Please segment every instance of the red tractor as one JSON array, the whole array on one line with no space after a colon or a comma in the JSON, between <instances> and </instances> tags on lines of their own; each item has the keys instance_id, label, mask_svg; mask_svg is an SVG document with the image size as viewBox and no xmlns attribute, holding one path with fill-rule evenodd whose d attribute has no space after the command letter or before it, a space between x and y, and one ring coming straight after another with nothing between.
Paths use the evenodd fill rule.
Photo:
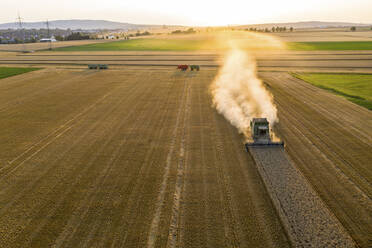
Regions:
<instances>
[{"instance_id":1,"label":"red tractor","mask_svg":"<svg viewBox=\"0 0 372 248\"><path fill-rule=\"evenodd\" d=\"M183 70L181 71L186 71L187 70L189 66L187 65L179 65L178 64L177 69Z\"/></svg>"}]
</instances>

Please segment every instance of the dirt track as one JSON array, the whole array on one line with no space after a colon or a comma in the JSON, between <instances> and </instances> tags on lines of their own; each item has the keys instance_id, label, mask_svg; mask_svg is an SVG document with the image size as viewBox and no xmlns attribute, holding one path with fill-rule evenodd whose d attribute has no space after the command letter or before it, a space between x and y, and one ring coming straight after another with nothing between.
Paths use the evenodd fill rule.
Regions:
<instances>
[{"instance_id":1,"label":"dirt track","mask_svg":"<svg viewBox=\"0 0 372 248\"><path fill-rule=\"evenodd\" d=\"M0 59L0 64L11 65L56 66L86 66L89 64L102 63L117 67L130 66L175 66L181 64L197 64L205 67L216 68L221 64L222 58L219 53L213 53L177 52L172 53L166 52L162 53L156 52L94 52L90 53L84 52L38 52L33 54L16 54L4 56ZM279 51L273 51L269 53L265 52L256 52L257 63L259 70L276 70L280 71L297 70L323 71L327 70L332 71L353 71L372 72L372 52L368 51L352 52L348 51L316 52L301 52Z\"/></svg>"}]
</instances>

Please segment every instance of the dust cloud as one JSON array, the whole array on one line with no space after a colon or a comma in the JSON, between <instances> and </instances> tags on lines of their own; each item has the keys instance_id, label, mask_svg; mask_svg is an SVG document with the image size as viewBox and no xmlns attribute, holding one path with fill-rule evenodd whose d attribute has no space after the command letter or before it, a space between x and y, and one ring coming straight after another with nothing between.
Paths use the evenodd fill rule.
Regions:
<instances>
[{"instance_id":1,"label":"dust cloud","mask_svg":"<svg viewBox=\"0 0 372 248\"><path fill-rule=\"evenodd\" d=\"M221 114L245 136L249 136L250 120L256 117L263 117L267 118L271 126L278 122L277 109L273 102L273 97L265 88L261 80L257 76L256 71L256 64L255 59L246 49L242 49L235 45L231 45L231 49L227 50L224 59L222 66L218 74L210 88L213 100L213 105L217 110Z\"/></svg>"}]
</instances>

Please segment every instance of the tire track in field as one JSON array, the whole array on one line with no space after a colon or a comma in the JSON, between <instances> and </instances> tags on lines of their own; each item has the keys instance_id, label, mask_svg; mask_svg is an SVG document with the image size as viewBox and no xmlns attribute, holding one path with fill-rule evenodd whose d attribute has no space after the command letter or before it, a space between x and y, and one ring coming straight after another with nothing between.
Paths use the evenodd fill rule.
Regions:
<instances>
[{"instance_id":1,"label":"tire track in field","mask_svg":"<svg viewBox=\"0 0 372 248\"><path fill-rule=\"evenodd\" d=\"M125 204L122 200L121 204L124 204L125 210L124 214L122 214L120 220L117 220L116 223L123 223L118 228L114 227L112 234L114 238L112 243L106 242L105 246L118 247L142 247L147 243L147 238L142 238L143 235L147 237L148 227L144 226L140 231L132 231L131 228L137 224L142 222L141 217L141 213L132 211L132 209L137 209L141 208L141 205L146 204L143 198L138 198L138 195L145 195L148 182L151 181L152 168L158 164L163 162L162 156L158 156L159 151L156 146L152 145L147 151L144 160L139 169L135 180L131 179L134 185L133 190L128 191L129 198ZM172 81L170 87L169 85L166 94L166 99L163 103L163 105L160 109L164 111L159 114L157 122L152 121L152 129L155 131L148 135L156 140L160 140L166 131L166 138L168 141L168 130L163 126L169 122L167 117L171 110L170 106L172 106L171 101L172 92L177 85L177 81ZM140 242L136 241L133 245L133 235L137 236L139 232L142 233ZM124 233L125 233L121 240L116 237ZM110 240L110 237L106 237L106 241ZM155 192L159 190L154 186ZM150 185L156 186L154 183ZM158 198L154 197L155 201ZM155 206L156 202L152 205Z\"/></svg>"},{"instance_id":2,"label":"tire track in field","mask_svg":"<svg viewBox=\"0 0 372 248\"><path fill-rule=\"evenodd\" d=\"M119 206L126 211L121 215L119 219L114 222L119 223L123 223L118 227L114 227L110 235L113 240L110 247L119 247L134 246L128 243L128 239L131 234L129 231L134 224L138 217L140 217L138 212L133 213L132 209L139 209L141 206L141 200L138 200L138 195L142 195L148 181L153 179L148 179L151 174L151 168L158 163L163 163L163 160L157 160L152 157L157 154L157 150L155 146L151 146L148 150L144 160L136 178L132 177L129 183L133 184L133 189L128 185L128 190L124 193L129 196L125 204L122 200ZM164 134L165 130L163 125L168 122L167 114L172 110L168 107L174 104L170 102L171 98L171 93L180 82L176 81L172 81L170 88L166 95L167 99L164 104L165 112L159 117L159 121L158 126L152 126L153 130L157 130L151 135L152 138L155 134L155 140L159 140ZM123 236L121 239L117 238ZM108 240L109 236L105 239ZM105 245L109 247L109 244ZM147 228L146 232L149 230Z\"/></svg>"},{"instance_id":3,"label":"tire track in field","mask_svg":"<svg viewBox=\"0 0 372 248\"><path fill-rule=\"evenodd\" d=\"M202 170L201 169L202 185L203 185L202 190L202 199L204 199L202 206L203 206L203 213L202 217L204 218L203 224L204 224L203 228L209 224L204 223L208 220L209 214L208 216L208 211L211 207L209 202L207 199L211 196L208 196L208 188L207 184L206 179L208 173L206 168L208 163L206 162L205 149L206 148L205 141L206 137L205 130L206 123L204 115L203 117L202 107L203 101L202 103L201 91L204 87L199 87L196 93L197 94L198 112L198 117L201 125L200 132L200 159ZM209 245L211 241L211 235L207 230L204 234L205 243ZM182 222L182 226L185 226L185 219L183 215ZM210 107L206 103L203 107ZM181 236L181 242L185 239Z\"/></svg>"},{"instance_id":4,"label":"tire track in field","mask_svg":"<svg viewBox=\"0 0 372 248\"><path fill-rule=\"evenodd\" d=\"M132 243L131 236L134 233L129 231L132 226L142 221L137 219L142 217L138 211L134 213L130 210L142 208L141 207L143 199L138 199L138 195L142 195L147 194L143 191L147 188L149 180L153 166L162 161L161 156L157 160L157 152L156 146L151 145L149 149L147 150L146 155L137 176L135 180L131 179L135 188L129 192L128 191L129 197L127 202L125 205L125 213L121 217L118 223L124 223L118 228L114 228L114 233L119 235L124 233L122 240L115 238L111 244L111 247L120 247L135 246ZM172 92L177 85L177 81L172 81L166 94L166 99L160 109L164 109L162 113L158 115L158 120L152 123L152 129L156 131L151 133L150 137L159 141L167 130L163 126L169 121L166 117L171 110L169 106L173 106L170 103ZM135 247L143 247L148 239L141 238L141 242L136 242ZM141 233L148 233L148 228L144 227ZM134 234L138 236L138 231ZM105 240L109 240L108 236ZM127 218L128 215L132 218ZM105 245L109 247L109 244Z\"/></svg>"},{"instance_id":5,"label":"tire track in field","mask_svg":"<svg viewBox=\"0 0 372 248\"><path fill-rule=\"evenodd\" d=\"M157 239L160 219L162 212L162 208L163 208L166 189L168 182L172 159L176 143L178 130L182 127L180 127L182 117L185 115L186 106L187 98L187 88L188 90L187 80L185 79L183 83L183 90L182 101L180 105L178 110L176 122L172 133L173 137L170 143L170 147L169 151L167 155L163 178L160 189L155 210L154 216L152 220L148 236L147 248L151 248L155 247L155 244Z\"/></svg>"},{"instance_id":6,"label":"tire track in field","mask_svg":"<svg viewBox=\"0 0 372 248\"><path fill-rule=\"evenodd\" d=\"M187 151L193 151L187 153L187 158L188 164L185 177L185 184L183 204L181 209L182 213L180 217L180 230L178 247L212 247L216 238L211 238L215 233L210 234L211 230L215 230L216 226L211 224L210 220L214 220L218 218L212 210L211 214L211 207L210 202L213 197L212 193L208 187L207 174L210 178L212 173L208 171L208 164L206 161L206 154L207 150L204 142L208 142L208 136L205 132L208 125L203 114L202 108L210 108L209 103L202 101L201 94L204 93L205 86L203 84L206 77L200 72L192 84L191 96L192 106L188 126L188 140ZM195 219L198 225L193 225ZM193 182L200 182L201 188L198 183Z\"/></svg>"},{"instance_id":7,"label":"tire track in field","mask_svg":"<svg viewBox=\"0 0 372 248\"><path fill-rule=\"evenodd\" d=\"M192 73L186 76L191 76L185 80L187 80L187 86L185 100L185 108L183 116L180 141L180 148L177 167L177 171L175 187L173 198L173 202L168 238L167 247L173 248L177 247L177 243L179 242L180 238L180 234L182 231L180 227L180 223L181 215L184 215L181 211L181 199L184 198L183 193L185 190L185 175L187 168L187 142L186 140L188 135L187 130L188 129L187 122L188 121L191 109L191 92L191 88L192 78L196 74Z\"/></svg>"}]
</instances>

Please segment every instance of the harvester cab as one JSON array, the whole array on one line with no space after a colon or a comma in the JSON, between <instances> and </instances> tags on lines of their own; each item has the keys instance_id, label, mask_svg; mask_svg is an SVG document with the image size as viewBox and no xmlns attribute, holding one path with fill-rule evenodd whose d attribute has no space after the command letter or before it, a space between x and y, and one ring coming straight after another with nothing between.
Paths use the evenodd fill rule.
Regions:
<instances>
[{"instance_id":1,"label":"harvester cab","mask_svg":"<svg viewBox=\"0 0 372 248\"><path fill-rule=\"evenodd\" d=\"M256 147L261 146L259 147L270 146L284 146L284 142L280 141L274 141L272 140L272 136L270 133L270 128L268 120L265 118L253 118L250 122L251 135L253 140L246 143L247 144L245 144L247 151L249 147Z\"/></svg>"}]
</instances>

